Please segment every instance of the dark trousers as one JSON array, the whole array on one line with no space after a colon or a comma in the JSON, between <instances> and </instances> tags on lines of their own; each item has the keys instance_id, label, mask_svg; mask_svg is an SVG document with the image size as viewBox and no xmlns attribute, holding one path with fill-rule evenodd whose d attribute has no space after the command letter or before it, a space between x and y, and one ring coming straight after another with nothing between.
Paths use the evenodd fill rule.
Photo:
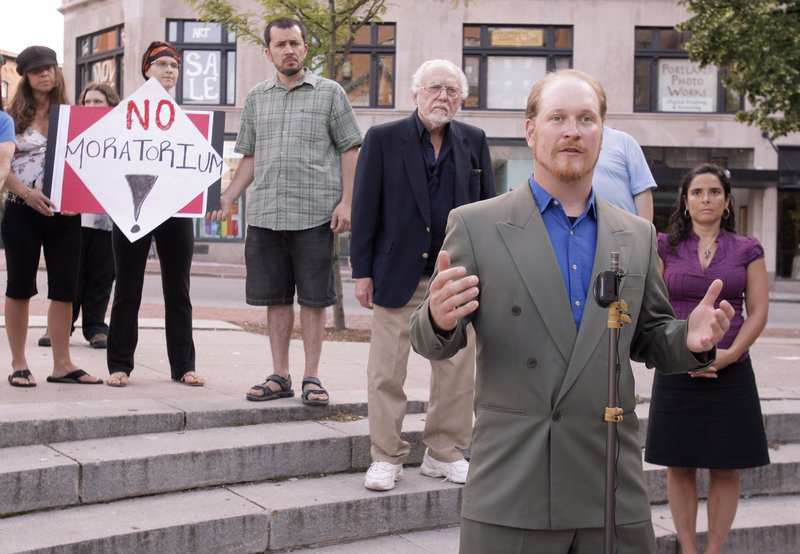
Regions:
<instances>
[{"instance_id":1,"label":"dark trousers","mask_svg":"<svg viewBox=\"0 0 800 554\"><path fill-rule=\"evenodd\" d=\"M170 218L147 235L132 243L125 236L115 225L112 231L112 241L116 273L116 284L111 314L108 339L107 362L109 373L121 371L129 375L134 366L134 354L138 339L138 312L140 306L147 258L151 243L154 239L161 267L162 290L164 294L166 342L172 379L179 380L186 372L195 370L195 349L192 336L192 308L190 298L190 272L194 241L192 220L187 218Z\"/></svg>"},{"instance_id":2,"label":"dark trousers","mask_svg":"<svg viewBox=\"0 0 800 554\"><path fill-rule=\"evenodd\" d=\"M105 316L109 302L115 273L111 236L111 232L100 229L81 227L81 243L80 266L75 299L73 303L73 331L80 312L82 312L82 334L89 341L95 334L108 334L108 327L105 322Z\"/></svg>"}]
</instances>

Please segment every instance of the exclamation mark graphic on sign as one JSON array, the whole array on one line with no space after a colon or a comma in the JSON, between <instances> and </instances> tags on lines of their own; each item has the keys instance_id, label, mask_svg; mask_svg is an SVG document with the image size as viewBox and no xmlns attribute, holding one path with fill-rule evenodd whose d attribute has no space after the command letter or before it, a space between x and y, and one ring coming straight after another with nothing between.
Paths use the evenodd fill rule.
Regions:
<instances>
[{"instance_id":1,"label":"exclamation mark graphic on sign","mask_svg":"<svg viewBox=\"0 0 800 554\"><path fill-rule=\"evenodd\" d=\"M133 175L125 175L132 195L134 211L134 218L137 222L144 201L150 192L158 176L154 175L148 175L137 174ZM131 228L131 232L135 233L141 231L137 223Z\"/></svg>"}]
</instances>

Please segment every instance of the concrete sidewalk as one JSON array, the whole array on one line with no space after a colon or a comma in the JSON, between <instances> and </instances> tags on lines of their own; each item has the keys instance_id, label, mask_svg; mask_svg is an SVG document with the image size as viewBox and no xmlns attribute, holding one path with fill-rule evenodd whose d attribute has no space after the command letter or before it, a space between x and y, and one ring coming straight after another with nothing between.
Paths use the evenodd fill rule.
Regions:
<instances>
[{"instance_id":1,"label":"concrete sidewalk","mask_svg":"<svg viewBox=\"0 0 800 554\"><path fill-rule=\"evenodd\" d=\"M253 384L260 383L273 372L267 336L246 332L228 321L264 321L264 308L244 307L237 309L203 307L195 309L194 336L197 352L197 371L208 379L206 387L190 387L170 381L162 319L163 305L142 304L140 312L140 329L135 368L128 387L119 387L52 384L45 381L52 368L51 349L39 347L36 342L46 327L47 300L41 294L31 300L27 350L28 362L39 386L27 389L10 386L4 376L0 378L0 404L42 402L189 397L193 398L236 397L247 403L244 394ZM763 398L789 397L797 398L800 393L800 373L796 369L800 356L800 338L773 338L775 334L759 339L751 350L758 383ZM338 396L357 394L366 399L366 367L369 343L325 341L320 366L320 378L336 403ZM88 372L102 378L107 376L106 351L91 349L78 328L71 338L71 355L74 362ZM412 352L409 359L406 391L410 399L427 400L430 368L427 361ZM192 275L240 278L244 276L244 266L232 264L195 264ZM303 373L304 354L301 341L292 341L290 353L291 372L295 391L299 391ZM648 399L653 373L640 364L634 364L638 395ZM0 340L0 369L0 376L10 374L10 354L7 340ZM345 314L350 328L370 327L370 316ZM800 296L789 293L771 293L771 301L800 302ZM148 261L148 271L158 272L158 260ZM4 258L0 255L0 271L5 266ZM349 279L349 272L343 272L343 279Z\"/></svg>"},{"instance_id":2,"label":"concrete sidewalk","mask_svg":"<svg viewBox=\"0 0 800 554\"><path fill-rule=\"evenodd\" d=\"M190 387L171 381L166 353L163 319L141 319L136 364L128 386L124 388L82 385L52 384L45 381L52 367L51 349L37 346L38 338L44 330L47 321L43 315L31 316L27 345L27 354L30 368L39 385L33 388L11 387L5 379L0 380L0 404L128 399L139 398L240 398L243 403L250 403L243 397L247 390L273 372L267 336L242 331L240 327L222 320L194 320L194 336L197 352L197 371L208 379L206 387ZM800 373L796 370L800 354L800 339L764 338L758 340L751 350L756 370L757 381L763 398L800 398ZM320 378L335 402L356 395L366 400L366 367L369 343L326 341L323 346L320 367ZM93 375L106 378L106 351L92 349L76 329L71 341L71 354L74 362ZM406 391L410 399L427 400L430 369L427 361L412 352L409 359ZM290 352L291 371L295 390L299 391L303 373L304 354L301 341L293 340ZM648 399L652 380L652 372L640 364L634 364L638 395ZM7 340L0 340L0 366L5 366L10 375L10 356ZM295 400L300 403L298 391Z\"/></svg>"}]
</instances>

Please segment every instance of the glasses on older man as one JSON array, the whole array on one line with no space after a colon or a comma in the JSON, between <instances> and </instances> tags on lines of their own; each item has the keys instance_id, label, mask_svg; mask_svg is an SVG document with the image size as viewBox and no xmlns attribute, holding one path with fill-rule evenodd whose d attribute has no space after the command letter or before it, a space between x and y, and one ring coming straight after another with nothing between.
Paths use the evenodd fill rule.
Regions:
<instances>
[{"instance_id":1,"label":"glasses on older man","mask_svg":"<svg viewBox=\"0 0 800 554\"><path fill-rule=\"evenodd\" d=\"M162 69L171 69L176 71L180 69L180 64L174 61L158 60L152 64Z\"/></svg>"},{"instance_id":2,"label":"glasses on older man","mask_svg":"<svg viewBox=\"0 0 800 554\"><path fill-rule=\"evenodd\" d=\"M430 94L434 96L439 96L444 89L448 98L454 98L461 94L461 88L451 85L446 85L439 83L432 83L424 86L423 88Z\"/></svg>"}]
</instances>

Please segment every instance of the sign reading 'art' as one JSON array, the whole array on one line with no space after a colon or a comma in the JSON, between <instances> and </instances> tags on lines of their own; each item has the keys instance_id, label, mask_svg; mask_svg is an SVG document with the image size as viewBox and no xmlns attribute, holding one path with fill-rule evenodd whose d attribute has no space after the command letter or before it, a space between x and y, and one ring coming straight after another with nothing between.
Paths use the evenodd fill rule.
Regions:
<instances>
[{"instance_id":1,"label":"sign reading 'art'","mask_svg":"<svg viewBox=\"0 0 800 554\"><path fill-rule=\"evenodd\" d=\"M110 110L95 108L60 106L51 115L51 130L58 128L54 136L48 137L49 144L56 145L48 153L46 182L50 183L50 198L61 210L88 213L107 213L131 242L146 234L174 214L198 218L217 205L208 205L207 196L218 202L219 180L229 170L221 156L222 136L224 129L223 114L215 112L184 112L154 78L150 80L132 95ZM216 183L216 194L205 194L209 186ZM216 150L208 140L218 143Z\"/></svg>"}]
</instances>

